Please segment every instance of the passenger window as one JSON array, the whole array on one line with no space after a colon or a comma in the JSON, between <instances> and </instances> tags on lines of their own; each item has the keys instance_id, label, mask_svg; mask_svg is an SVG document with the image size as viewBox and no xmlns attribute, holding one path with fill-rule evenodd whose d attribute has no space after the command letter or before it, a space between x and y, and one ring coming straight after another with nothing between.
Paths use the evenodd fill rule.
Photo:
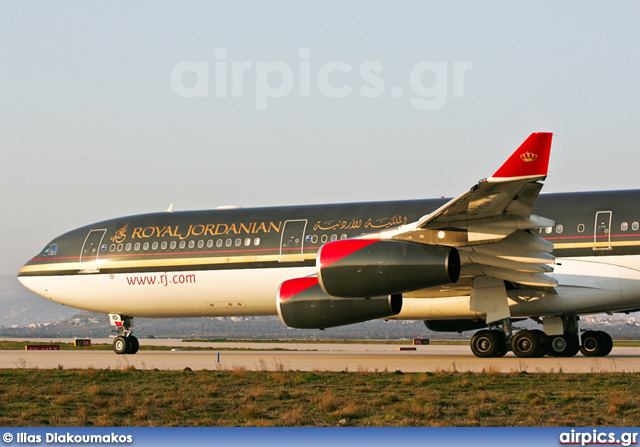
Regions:
<instances>
[{"instance_id":1,"label":"passenger window","mask_svg":"<svg viewBox=\"0 0 640 447\"><path fill-rule=\"evenodd\" d=\"M161 248L162 250L166 250L168 245L166 241L163 241L161 244Z\"/></svg>"},{"instance_id":2,"label":"passenger window","mask_svg":"<svg viewBox=\"0 0 640 447\"><path fill-rule=\"evenodd\" d=\"M315 244L315 242L316 244L318 240L318 236L317 235L313 235L311 241L311 242Z\"/></svg>"},{"instance_id":3,"label":"passenger window","mask_svg":"<svg viewBox=\"0 0 640 447\"><path fill-rule=\"evenodd\" d=\"M143 250L146 251L149 249L149 245L151 245L147 242L146 241L143 245Z\"/></svg>"},{"instance_id":4,"label":"passenger window","mask_svg":"<svg viewBox=\"0 0 640 447\"><path fill-rule=\"evenodd\" d=\"M112 252L116 250L116 246L115 244L111 244L110 249L111 253Z\"/></svg>"},{"instance_id":5,"label":"passenger window","mask_svg":"<svg viewBox=\"0 0 640 447\"><path fill-rule=\"evenodd\" d=\"M331 235L331 241L336 241L338 240L338 236L336 234L332 234L334 235Z\"/></svg>"},{"instance_id":6,"label":"passenger window","mask_svg":"<svg viewBox=\"0 0 640 447\"><path fill-rule=\"evenodd\" d=\"M632 229L633 231L637 231L639 229L640 225L638 222L633 222L632 225Z\"/></svg>"},{"instance_id":7,"label":"passenger window","mask_svg":"<svg viewBox=\"0 0 640 447\"><path fill-rule=\"evenodd\" d=\"M560 234L562 233L564 228L563 229L563 225L560 224L556 226L556 233Z\"/></svg>"},{"instance_id":8,"label":"passenger window","mask_svg":"<svg viewBox=\"0 0 640 447\"><path fill-rule=\"evenodd\" d=\"M216 242L216 247L220 248L221 247L223 246L223 241L222 239L218 239Z\"/></svg>"},{"instance_id":9,"label":"passenger window","mask_svg":"<svg viewBox=\"0 0 640 447\"><path fill-rule=\"evenodd\" d=\"M250 238L246 238L244 242L244 245L247 247L251 245L251 240Z\"/></svg>"},{"instance_id":10,"label":"passenger window","mask_svg":"<svg viewBox=\"0 0 640 447\"><path fill-rule=\"evenodd\" d=\"M159 246L158 242L153 242L152 246L152 250L157 250L158 248L158 244Z\"/></svg>"},{"instance_id":11,"label":"passenger window","mask_svg":"<svg viewBox=\"0 0 640 447\"><path fill-rule=\"evenodd\" d=\"M231 247L233 243L234 242L230 239L227 239L225 244L227 248L228 247Z\"/></svg>"},{"instance_id":12,"label":"passenger window","mask_svg":"<svg viewBox=\"0 0 640 447\"><path fill-rule=\"evenodd\" d=\"M328 237L326 234L321 236L321 241L322 243L326 243L328 239Z\"/></svg>"},{"instance_id":13,"label":"passenger window","mask_svg":"<svg viewBox=\"0 0 640 447\"><path fill-rule=\"evenodd\" d=\"M123 244L118 244L117 249L118 252L121 252L123 249Z\"/></svg>"},{"instance_id":14,"label":"passenger window","mask_svg":"<svg viewBox=\"0 0 640 447\"><path fill-rule=\"evenodd\" d=\"M140 245L142 244L138 243L135 243L134 248L135 251L138 251L140 249Z\"/></svg>"},{"instance_id":15,"label":"passenger window","mask_svg":"<svg viewBox=\"0 0 640 447\"><path fill-rule=\"evenodd\" d=\"M175 250L177 245L176 241L172 241L170 244L170 248L173 250L174 248Z\"/></svg>"},{"instance_id":16,"label":"passenger window","mask_svg":"<svg viewBox=\"0 0 640 447\"><path fill-rule=\"evenodd\" d=\"M131 251L132 245L131 243L127 243L125 247L125 251Z\"/></svg>"},{"instance_id":17,"label":"passenger window","mask_svg":"<svg viewBox=\"0 0 640 447\"><path fill-rule=\"evenodd\" d=\"M621 231L627 231L629 226L627 222L622 222L621 227Z\"/></svg>"},{"instance_id":18,"label":"passenger window","mask_svg":"<svg viewBox=\"0 0 640 447\"><path fill-rule=\"evenodd\" d=\"M179 246L180 249L184 249L186 245L186 242L184 241L180 241Z\"/></svg>"},{"instance_id":19,"label":"passenger window","mask_svg":"<svg viewBox=\"0 0 640 447\"><path fill-rule=\"evenodd\" d=\"M546 227L545 229L545 233L547 234L551 234L552 230L552 227Z\"/></svg>"},{"instance_id":20,"label":"passenger window","mask_svg":"<svg viewBox=\"0 0 640 447\"><path fill-rule=\"evenodd\" d=\"M254 240L254 244L255 246L259 246L261 241L262 240L258 237L257 236Z\"/></svg>"},{"instance_id":21,"label":"passenger window","mask_svg":"<svg viewBox=\"0 0 640 447\"><path fill-rule=\"evenodd\" d=\"M213 240L211 239L210 238L207 242L207 248L212 248L214 244Z\"/></svg>"},{"instance_id":22,"label":"passenger window","mask_svg":"<svg viewBox=\"0 0 640 447\"><path fill-rule=\"evenodd\" d=\"M342 234L341 236L341 240L345 240L349 238L348 237L347 234Z\"/></svg>"},{"instance_id":23,"label":"passenger window","mask_svg":"<svg viewBox=\"0 0 640 447\"><path fill-rule=\"evenodd\" d=\"M235 246L237 247L241 246L242 242L243 241L239 238L238 237L235 241Z\"/></svg>"},{"instance_id":24,"label":"passenger window","mask_svg":"<svg viewBox=\"0 0 640 447\"><path fill-rule=\"evenodd\" d=\"M190 242L189 240L189 248L192 249L195 247L195 241L191 240Z\"/></svg>"},{"instance_id":25,"label":"passenger window","mask_svg":"<svg viewBox=\"0 0 640 447\"><path fill-rule=\"evenodd\" d=\"M585 230L585 225L583 224L579 224L577 228L577 230L579 233L583 233Z\"/></svg>"},{"instance_id":26,"label":"passenger window","mask_svg":"<svg viewBox=\"0 0 640 447\"><path fill-rule=\"evenodd\" d=\"M198 248L203 248L204 246L204 242L203 240L199 240L198 243Z\"/></svg>"}]
</instances>

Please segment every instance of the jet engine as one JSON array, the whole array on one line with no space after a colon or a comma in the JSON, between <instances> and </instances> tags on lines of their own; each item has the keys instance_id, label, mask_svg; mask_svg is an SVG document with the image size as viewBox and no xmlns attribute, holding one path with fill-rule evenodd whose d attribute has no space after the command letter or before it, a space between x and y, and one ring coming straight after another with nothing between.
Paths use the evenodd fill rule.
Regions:
<instances>
[{"instance_id":1,"label":"jet engine","mask_svg":"<svg viewBox=\"0 0 640 447\"><path fill-rule=\"evenodd\" d=\"M302 329L321 329L350 324L397 315L402 307L402 295L380 296L368 298L338 298L328 295L322 290L316 277L307 277L289 280L282 283L278 291L277 304L278 313L283 323L290 327Z\"/></svg>"},{"instance_id":2,"label":"jet engine","mask_svg":"<svg viewBox=\"0 0 640 447\"><path fill-rule=\"evenodd\" d=\"M457 282L460 272L460 258L456 248L403 241L387 240L354 239L330 242L322 246L318 252L316 265L318 278L322 289L330 296L349 298L376 297L391 295Z\"/></svg>"}]
</instances>

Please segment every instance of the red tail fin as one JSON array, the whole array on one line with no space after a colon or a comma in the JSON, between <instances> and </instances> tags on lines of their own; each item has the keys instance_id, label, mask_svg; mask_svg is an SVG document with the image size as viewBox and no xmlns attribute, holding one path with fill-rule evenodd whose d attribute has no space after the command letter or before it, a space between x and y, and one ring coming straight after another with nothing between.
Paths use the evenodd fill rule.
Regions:
<instances>
[{"instance_id":1,"label":"red tail fin","mask_svg":"<svg viewBox=\"0 0 640 447\"><path fill-rule=\"evenodd\" d=\"M552 133L532 133L491 178L490 180L503 180L519 178L536 177L543 177L547 175L552 136Z\"/></svg>"}]
</instances>

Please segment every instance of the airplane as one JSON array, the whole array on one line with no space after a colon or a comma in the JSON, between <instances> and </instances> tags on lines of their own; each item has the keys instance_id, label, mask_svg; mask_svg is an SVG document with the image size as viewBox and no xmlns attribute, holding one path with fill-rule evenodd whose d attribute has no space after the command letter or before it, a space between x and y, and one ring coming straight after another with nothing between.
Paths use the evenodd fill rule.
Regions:
<instances>
[{"instance_id":1,"label":"airplane","mask_svg":"<svg viewBox=\"0 0 640 447\"><path fill-rule=\"evenodd\" d=\"M470 341L471 350L477 357L501 357L511 350L517 357L573 356L580 352L586 356L607 356L614 345L609 333L580 328L580 315L640 311L640 217L633 205L640 202L640 190L549 194L539 194L547 175L552 133L532 133L492 176L482 180L457 198L323 205L252 208L227 207L197 211L152 213L118 218L84 226L55 238L21 268L18 277L24 286L49 300L81 309L108 314L117 334L112 345L117 354L136 354L140 345L133 333L133 317L157 318L278 315L284 324L293 328L322 329L377 319L422 320L432 331L476 331ZM542 325L542 330L515 326L527 318Z\"/></svg>"}]
</instances>

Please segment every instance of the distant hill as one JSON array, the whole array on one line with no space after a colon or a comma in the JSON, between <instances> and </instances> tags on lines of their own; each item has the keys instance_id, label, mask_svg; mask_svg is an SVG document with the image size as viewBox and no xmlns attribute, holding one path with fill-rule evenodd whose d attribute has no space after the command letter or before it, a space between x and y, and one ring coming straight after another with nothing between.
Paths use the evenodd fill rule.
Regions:
<instances>
[{"instance_id":1,"label":"distant hill","mask_svg":"<svg viewBox=\"0 0 640 447\"><path fill-rule=\"evenodd\" d=\"M162 319L134 318L134 328L136 336L143 338L147 337L164 338L213 338L236 339L374 339L378 340L395 339L427 338L432 334L421 321L374 321L324 330L297 330L286 327L278 317L227 317ZM112 334L107 315L88 312L80 312L68 319L52 324L46 323L17 328L0 328L0 337L84 337L103 338ZM446 334L448 338L457 338Z\"/></svg>"},{"instance_id":2,"label":"distant hill","mask_svg":"<svg viewBox=\"0 0 640 447\"><path fill-rule=\"evenodd\" d=\"M291 339L330 340L334 339L389 340L420 338L441 339L469 339L474 332L454 333L437 333L428 330L422 321L387 321L377 320L346 326L322 330L300 330L288 328L276 317L208 317L202 318L151 319L147 318L134 318L135 335L141 338L183 338L252 339ZM107 315L88 312L81 312L68 319L54 323L33 324L29 327L9 328L0 328L0 337L25 337L104 338L112 334ZM634 317L623 317L610 317L600 318L588 317L583 320L582 327L591 329L607 331L616 340L640 340L640 321ZM516 327L533 327L538 326L530 320L517 323Z\"/></svg>"}]
</instances>

